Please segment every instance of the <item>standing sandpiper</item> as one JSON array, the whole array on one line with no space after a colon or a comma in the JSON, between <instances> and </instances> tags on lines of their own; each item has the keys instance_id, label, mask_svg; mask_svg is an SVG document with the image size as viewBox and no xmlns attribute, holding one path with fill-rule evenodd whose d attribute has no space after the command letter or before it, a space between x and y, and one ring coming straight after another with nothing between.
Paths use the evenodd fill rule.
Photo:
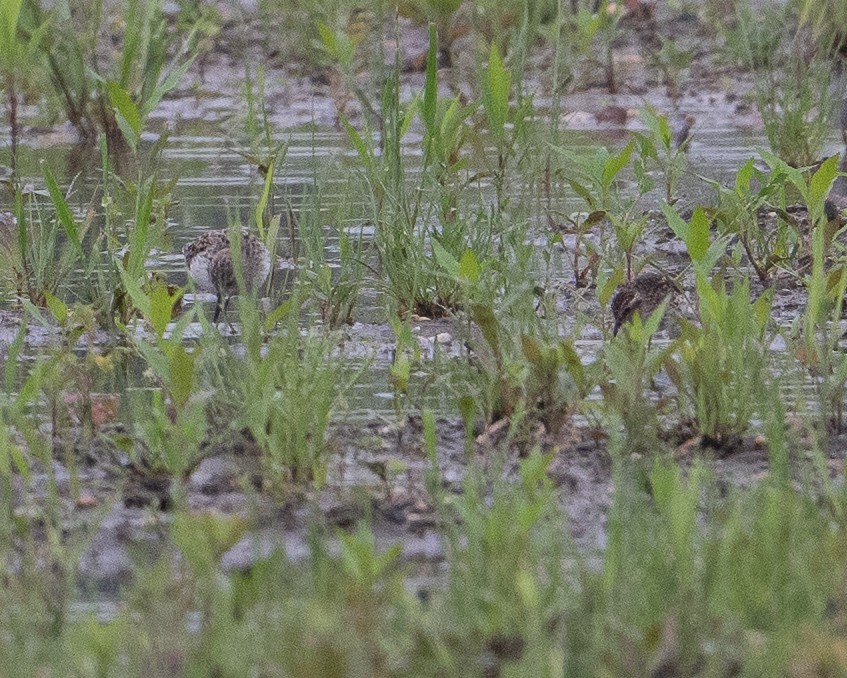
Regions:
<instances>
[{"instance_id":1,"label":"standing sandpiper","mask_svg":"<svg viewBox=\"0 0 847 678\"><path fill-rule=\"evenodd\" d=\"M610 306L614 319L612 334L616 336L622 325L631 320L635 312L638 311L644 321L669 297L673 296L679 289L673 281L663 274L652 272L646 272L640 274L629 282L619 287L612 298Z\"/></svg>"},{"instance_id":2,"label":"standing sandpiper","mask_svg":"<svg viewBox=\"0 0 847 678\"><path fill-rule=\"evenodd\" d=\"M184 246L182 250L187 268L199 291L216 294L216 307L213 322L217 322L222 308L225 310L230 298L239 292L237 279L230 244L229 232L225 230L212 230L204 233ZM241 232L241 260L244 283L248 292L256 293L268 278L271 266L271 258L267 247L255 236L244 229Z\"/></svg>"}]
</instances>

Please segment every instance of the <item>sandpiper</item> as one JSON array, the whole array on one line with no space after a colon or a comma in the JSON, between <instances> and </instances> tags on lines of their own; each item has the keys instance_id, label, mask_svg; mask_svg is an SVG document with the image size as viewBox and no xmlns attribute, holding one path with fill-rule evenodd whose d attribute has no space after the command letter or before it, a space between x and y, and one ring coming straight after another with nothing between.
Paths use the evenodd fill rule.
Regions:
<instances>
[{"instance_id":1,"label":"sandpiper","mask_svg":"<svg viewBox=\"0 0 847 678\"><path fill-rule=\"evenodd\" d=\"M182 250L187 268L199 291L216 294L216 308L213 321L217 323L222 307L225 311L230 298L239 292L228 230L212 230L204 233L184 246ZM271 258L267 247L255 236L244 229L241 232L241 259L244 283L248 292L256 293L268 278L271 266Z\"/></svg>"},{"instance_id":2,"label":"sandpiper","mask_svg":"<svg viewBox=\"0 0 847 678\"><path fill-rule=\"evenodd\" d=\"M665 275L654 272L644 272L618 288L611 300L611 308L614 319L612 334L616 336L622 325L631 320L635 312L639 312L642 319L646 320L668 297L672 297L679 289L675 283Z\"/></svg>"},{"instance_id":3,"label":"sandpiper","mask_svg":"<svg viewBox=\"0 0 847 678\"><path fill-rule=\"evenodd\" d=\"M695 115L687 114L673 133L673 141L674 147L678 149L682 152L687 152L692 140L692 129L696 121Z\"/></svg>"}]
</instances>

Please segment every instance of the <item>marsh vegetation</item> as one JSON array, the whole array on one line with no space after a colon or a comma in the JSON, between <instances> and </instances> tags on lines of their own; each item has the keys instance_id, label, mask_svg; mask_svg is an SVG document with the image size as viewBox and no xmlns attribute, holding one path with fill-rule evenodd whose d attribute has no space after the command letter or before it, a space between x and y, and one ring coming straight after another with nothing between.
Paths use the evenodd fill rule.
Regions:
<instances>
[{"instance_id":1,"label":"marsh vegetation","mask_svg":"<svg viewBox=\"0 0 847 678\"><path fill-rule=\"evenodd\" d=\"M223 3L201 0L6 0L0 7L0 162L0 350L0 664L3 675L156 676L847 676L847 519L844 312L847 270L844 71L847 7L842 0L761 1L409 0L401 3L300 0Z\"/></svg>"}]
</instances>

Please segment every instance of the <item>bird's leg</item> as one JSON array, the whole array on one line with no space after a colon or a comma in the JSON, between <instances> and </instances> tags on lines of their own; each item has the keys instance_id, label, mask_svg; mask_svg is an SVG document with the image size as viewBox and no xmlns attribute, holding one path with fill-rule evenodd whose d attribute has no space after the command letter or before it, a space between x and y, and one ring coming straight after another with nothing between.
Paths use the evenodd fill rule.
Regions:
<instances>
[{"instance_id":1,"label":"bird's leg","mask_svg":"<svg viewBox=\"0 0 847 678\"><path fill-rule=\"evenodd\" d=\"M219 292L216 296L216 300L215 311L213 318L213 324L217 324L221 311L222 307L221 300L221 295Z\"/></svg>"},{"instance_id":2,"label":"bird's leg","mask_svg":"<svg viewBox=\"0 0 847 678\"><path fill-rule=\"evenodd\" d=\"M228 295L224 301L223 310L224 318L227 319L227 312L228 306L232 297L231 295ZM235 333L235 329L231 322L228 322L229 329L233 333Z\"/></svg>"}]
</instances>

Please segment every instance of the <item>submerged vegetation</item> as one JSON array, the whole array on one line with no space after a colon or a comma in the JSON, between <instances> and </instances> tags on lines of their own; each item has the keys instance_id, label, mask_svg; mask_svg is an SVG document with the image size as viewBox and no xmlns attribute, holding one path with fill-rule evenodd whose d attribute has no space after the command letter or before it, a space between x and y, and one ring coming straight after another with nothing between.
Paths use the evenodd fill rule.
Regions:
<instances>
[{"instance_id":1,"label":"submerged vegetation","mask_svg":"<svg viewBox=\"0 0 847 678\"><path fill-rule=\"evenodd\" d=\"M264 0L254 9L194 0L67 1L7 0L0 8L0 81L5 117L0 155L8 165L0 190L0 361L0 663L6 675L559 676L846 676L847 512L843 299L847 287L842 156L823 157L835 133L847 41L842 3L800 0L772 3L724 2L417 0L392 4ZM230 84L218 70L235 76L241 105L221 121L221 137L250 171L249 210L214 197L227 225L214 231L227 256L209 286L165 265L191 238L174 216L186 194L167 157L184 121L151 121L170 96L203 98L206 77ZM770 145L741 160L730 176L712 176L691 152L697 132L682 91L695 68L719 67L745 81ZM285 182L293 142L276 127L269 81L279 61L287 78L306 77L332 99L340 153L319 153L312 120L309 176ZM622 140L576 144L567 129L566 95L593 87L611 96L629 87L621 50L635 50L659 103L644 104ZM73 128L69 171L33 145L34 125ZM385 406L368 412L356 399L375 398ZM217 293L215 317L201 292Z\"/></svg>"}]
</instances>

